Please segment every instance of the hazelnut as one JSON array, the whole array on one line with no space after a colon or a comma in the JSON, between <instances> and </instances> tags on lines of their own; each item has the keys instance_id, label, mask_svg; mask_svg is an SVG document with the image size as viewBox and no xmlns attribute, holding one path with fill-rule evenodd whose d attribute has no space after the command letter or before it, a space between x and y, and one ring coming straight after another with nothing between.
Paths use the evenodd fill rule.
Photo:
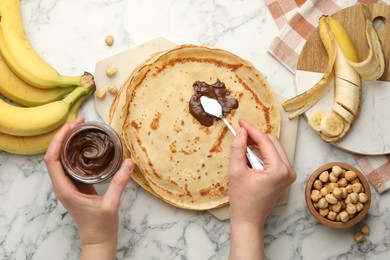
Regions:
<instances>
[{"instance_id":1,"label":"hazelnut","mask_svg":"<svg viewBox=\"0 0 390 260\"><path fill-rule=\"evenodd\" d=\"M106 90L104 89L98 89L100 90L96 90L95 95L98 99L102 99L104 98L106 94Z\"/></svg>"},{"instance_id":2,"label":"hazelnut","mask_svg":"<svg viewBox=\"0 0 390 260\"><path fill-rule=\"evenodd\" d=\"M356 232L354 235L354 240L358 243L360 243L364 241L364 235L363 233L359 231L360 232Z\"/></svg>"},{"instance_id":3,"label":"hazelnut","mask_svg":"<svg viewBox=\"0 0 390 260\"><path fill-rule=\"evenodd\" d=\"M360 193L362 190L362 185L359 181L359 183L356 183L352 184L352 191L356 193Z\"/></svg>"},{"instance_id":4,"label":"hazelnut","mask_svg":"<svg viewBox=\"0 0 390 260\"><path fill-rule=\"evenodd\" d=\"M321 198L318 202L318 205L320 209L324 209L328 207L329 204L328 203L325 198Z\"/></svg>"},{"instance_id":5,"label":"hazelnut","mask_svg":"<svg viewBox=\"0 0 390 260\"><path fill-rule=\"evenodd\" d=\"M349 195L351 203L355 204L359 202L359 195L357 193L353 192Z\"/></svg>"},{"instance_id":6,"label":"hazelnut","mask_svg":"<svg viewBox=\"0 0 390 260\"><path fill-rule=\"evenodd\" d=\"M112 46L114 42L114 37L112 35L108 35L105 39L105 43L109 46Z\"/></svg>"},{"instance_id":7,"label":"hazelnut","mask_svg":"<svg viewBox=\"0 0 390 260\"><path fill-rule=\"evenodd\" d=\"M348 182L347 182L346 178L342 177L343 178L339 178L339 181L338 179L337 184L340 186L338 187L343 187L347 186Z\"/></svg>"},{"instance_id":8,"label":"hazelnut","mask_svg":"<svg viewBox=\"0 0 390 260\"><path fill-rule=\"evenodd\" d=\"M345 223L348 222L349 218L349 214L345 211L341 211L339 214L340 218L340 221Z\"/></svg>"},{"instance_id":9,"label":"hazelnut","mask_svg":"<svg viewBox=\"0 0 390 260\"><path fill-rule=\"evenodd\" d=\"M329 172L327 171L325 171L320 174L319 179L320 180L324 183L328 182L329 178Z\"/></svg>"},{"instance_id":10,"label":"hazelnut","mask_svg":"<svg viewBox=\"0 0 390 260\"><path fill-rule=\"evenodd\" d=\"M116 67L110 67L106 69L106 73L107 77L113 77L118 71Z\"/></svg>"},{"instance_id":11,"label":"hazelnut","mask_svg":"<svg viewBox=\"0 0 390 260\"><path fill-rule=\"evenodd\" d=\"M370 227L366 224L364 224L361 228L361 232L365 235L369 235L370 233Z\"/></svg>"},{"instance_id":12,"label":"hazelnut","mask_svg":"<svg viewBox=\"0 0 390 260\"><path fill-rule=\"evenodd\" d=\"M311 195L311 200L314 202L318 202L321 197L322 197L319 190L312 190Z\"/></svg>"},{"instance_id":13,"label":"hazelnut","mask_svg":"<svg viewBox=\"0 0 390 260\"><path fill-rule=\"evenodd\" d=\"M354 181L357 177L357 176L356 172L352 171L348 171L346 172L345 173L345 177L348 181L352 182L350 181Z\"/></svg>"},{"instance_id":14,"label":"hazelnut","mask_svg":"<svg viewBox=\"0 0 390 260\"><path fill-rule=\"evenodd\" d=\"M333 205L337 203L338 201L334 195L332 194L327 194L325 197L325 198L328 203Z\"/></svg>"},{"instance_id":15,"label":"hazelnut","mask_svg":"<svg viewBox=\"0 0 390 260\"><path fill-rule=\"evenodd\" d=\"M336 165L332 167L332 173L337 177L339 177L342 172L342 168L340 166Z\"/></svg>"},{"instance_id":16,"label":"hazelnut","mask_svg":"<svg viewBox=\"0 0 390 260\"><path fill-rule=\"evenodd\" d=\"M110 94L115 95L116 95L118 90L117 89L115 86L111 85L107 88L107 89Z\"/></svg>"},{"instance_id":17,"label":"hazelnut","mask_svg":"<svg viewBox=\"0 0 390 260\"><path fill-rule=\"evenodd\" d=\"M323 187L323 183L319 180L315 180L314 184L313 185L314 188L318 190L321 190Z\"/></svg>"},{"instance_id":18,"label":"hazelnut","mask_svg":"<svg viewBox=\"0 0 390 260\"><path fill-rule=\"evenodd\" d=\"M319 209L319 214L324 217L326 217L328 214L329 213L329 209L327 208L323 209Z\"/></svg>"},{"instance_id":19,"label":"hazelnut","mask_svg":"<svg viewBox=\"0 0 390 260\"><path fill-rule=\"evenodd\" d=\"M368 201L368 197L366 193L359 193L358 198L359 202L364 204L365 203Z\"/></svg>"},{"instance_id":20,"label":"hazelnut","mask_svg":"<svg viewBox=\"0 0 390 260\"><path fill-rule=\"evenodd\" d=\"M337 213L339 213L341 211L342 207L342 205L340 201L339 200L336 204L332 205L332 210Z\"/></svg>"},{"instance_id":21,"label":"hazelnut","mask_svg":"<svg viewBox=\"0 0 390 260\"><path fill-rule=\"evenodd\" d=\"M332 192L332 193L337 200L340 200L342 196L342 192L341 188L336 187Z\"/></svg>"},{"instance_id":22,"label":"hazelnut","mask_svg":"<svg viewBox=\"0 0 390 260\"><path fill-rule=\"evenodd\" d=\"M336 220L337 216L337 213L333 212L334 211L329 211L328 215L327 216L328 219L333 221Z\"/></svg>"},{"instance_id":23,"label":"hazelnut","mask_svg":"<svg viewBox=\"0 0 390 260\"><path fill-rule=\"evenodd\" d=\"M329 181L333 183L336 183L338 181L338 177L337 177L332 173L330 173L329 176Z\"/></svg>"},{"instance_id":24,"label":"hazelnut","mask_svg":"<svg viewBox=\"0 0 390 260\"><path fill-rule=\"evenodd\" d=\"M357 210L356 211L356 206L353 204L347 204L346 209L347 213L351 215L355 214Z\"/></svg>"}]
</instances>

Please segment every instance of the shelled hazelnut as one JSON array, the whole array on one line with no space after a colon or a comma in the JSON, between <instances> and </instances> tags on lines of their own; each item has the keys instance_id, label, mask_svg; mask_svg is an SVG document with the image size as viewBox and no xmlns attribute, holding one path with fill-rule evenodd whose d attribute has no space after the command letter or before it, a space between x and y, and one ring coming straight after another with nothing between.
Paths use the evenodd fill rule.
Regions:
<instances>
[{"instance_id":1,"label":"shelled hazelnut","mask_svg":"<svg viewBox=\"0 0 390 260\"><path fill-rule=\"evenodd\" d=\"M369 235L370 233L370 227L366 224L364 224L360 229L359 231L355 232L354 236L354 240L358 243L362 243L364 241L365 237Z\"/></svg>"}]
</instances>

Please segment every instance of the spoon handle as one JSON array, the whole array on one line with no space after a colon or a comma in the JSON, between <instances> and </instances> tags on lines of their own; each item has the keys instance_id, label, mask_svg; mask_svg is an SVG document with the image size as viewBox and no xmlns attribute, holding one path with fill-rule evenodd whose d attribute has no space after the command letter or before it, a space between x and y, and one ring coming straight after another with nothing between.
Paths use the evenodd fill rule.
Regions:
<instances>
[{"instance_id":1,"label":"spoon handle","mask_svg":"<svg viewBox=\"0 0 390 260\"><path fill-rule=\"evenodd\" d=\"M264 169L263 166L264 164L262 160L248 147L247 146L247 150L246 155L250 164L251 165L253 169L257 169L261 170ZM235 137L236 133L236 132L230 124L223 116L220 117Z\"/></svg>"}]
</instances>

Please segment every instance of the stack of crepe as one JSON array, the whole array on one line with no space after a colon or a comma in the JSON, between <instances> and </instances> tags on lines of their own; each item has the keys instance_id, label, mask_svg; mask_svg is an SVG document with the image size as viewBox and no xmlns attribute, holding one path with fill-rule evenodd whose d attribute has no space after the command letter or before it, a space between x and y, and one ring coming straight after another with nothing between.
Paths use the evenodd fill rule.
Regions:
<instances>
[{"instance_id":1,"label":"stack of crepe","mask_svg":"<svg viewBox=\"0 0 390 260\"><path fill-rule=\"evenodd\" d=\"M189 100L194 93L193 82L202 81L212 84L219 80L225 84L231 96L238 100L239 106L226 117L237 130L239 118L243 118L265 132L279 136L280 128L280 116L277 105L271 90L263 76L247 61L227 51L206 46L182 45L169 50L156 53L137 67L120 90L111 106L109 118L110 124L120 135L129 155L137 165L132 178L145 189L157 197L174 206L194 210L207 210L224 206L229 203L228 171L230 145L234 138L220 119L211 126L206 128L189 113Z\"/></svg>"}]
</instances>

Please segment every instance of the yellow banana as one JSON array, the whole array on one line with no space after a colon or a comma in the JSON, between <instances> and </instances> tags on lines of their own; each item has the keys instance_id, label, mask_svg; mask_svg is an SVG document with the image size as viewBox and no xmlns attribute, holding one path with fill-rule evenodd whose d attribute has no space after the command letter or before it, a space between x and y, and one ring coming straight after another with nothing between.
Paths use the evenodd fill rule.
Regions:
<instances>
[{"instance_id":1,"label":"yellow banana","mask_svg":"<svg viewBox=\"0 0 390 260\"><path fill-rule=\"evenodd\" d=\"M335 142L343 138L350 128L353 121L358 116L361 100L361 77L351 65L350 62L358 60L355 48L348 34L342 25L336 19L326 16L322 16L319 21L319 31L322 42L328 54L328 63L326 71L322 79L313 87L304 93L288 100L282 105L285 111L296 111L288 117L291 119L303 113L322 97L329 85L329 80L334 75L334 87L335 91L334 98L334 102L331 113L327 115L322 111L313 112L308 120L309 126L319 133L322 139L327 142Z\"/></svg>"},{"instance_id":2,"label":"yellow banana","mask_svg":"<svg viewBox=\"0 0 390 260\"><path fill-rule=\"evenodd\" d=\"M7 98L21 105L30 107L33 106L37 106L52 102L58 100L62 98L67 94L71 92L75 87L58 88L50 89L40 89L33 86L29 84L17 76L7 65L3 59L0 54L0 94L4 95Z\"/></svg>"},{"instance_id":3,"label":"yellow banana","mask_svg":"<svg viewBox=\"0 0 390 260\"><path fill-rule=\"evenodd\" d=\"M322 16L319 21L319 30L320 36L323 42L328 54L328 64L323 76L319 82L314 86L305 92L284 102L282 105L283 109L287 112L296 111L289 115L289 119L292 119L307 111L311 107L320 99L329 88L333 73L332 73L337 54L335 50L336 49L334 36L331 31L329 27L325 21L326 17Z\"/></svg>"},{"instance_id":4,"label":"yellow banana","mask_svg":"<svg viewBox=\"0 0 390 260\"><path fill-rule=\"evenodd\" d=\"M361 101L362 85L360 76L352 66L350 65L349 60L356 60L358 59L355 48L349 36L342 25L338 21L331 17L327 17L327 20L337 41L335 43L337 53L334 68L334 102L332 108L332 112L321 121L320 135L323 140L327 142L335 142L341 140L349 130L351 125L359 112Z\"/></svg>"},{"instance_id":5,"label":"yellow banana","mask_svg":"<svg viewBox=\"0 0 390 260\"><path fill-rule=\"evenodd\" d=\"M376 80L381 77L383 73L385 68L384 53L382 47L381 42L377 34L372 21L370 13L368 9L365 5L360 5L365 19L365 33L369 48L368 55L366 59L360 62L359 61L355 48L351 48L353 45L352 41L344 27L334 18L330 16L327 17L327 21L332 30L339 45L348 62L352 67L360 76L364 80Z\"/></svg>"},{"instance_id":6,"label":"yellow banana","mask_svg":"<svg viewBox=\"0 0 390 260\"><path fill-rule=\"evenodd\" d=\"M359 62L358 57L355 47L351 48L351 46L355 46L354 45L348 33L340 22L331 16L326 16L325 18L326 22L330 27L337 41L337 42L343 53L350 61L355 62Z\"/></svg>"},{"instance_id":7,"label":"yellow banana","mask_svg":"<svg viewBox=\"0 0 390 260\"><path fill-rule=\"evenodd\" d=\"M17 136L0 133L0 150L15 154L28 155L39 154L45 152L54 137L64 124L73 122L77 118L77 114L80 107L93 93L93 88L87 94L79 98L73 105L70 109L66 119L65 123L54 130L43 134L32 136Z\"/></svg>"},{"instance_id":8,"label":"yellow banana","mask_svg":"<svg viewBox=\"0 0 390 260\"><path fill-rule=\"evenodd\" d=\"M4 59L13 71L21 78L30 84L39 88L48 88L72 86L80 85L80 82L82 75L74 76L66 76L59 74L59 72L49 64L43 60L31 45L24 31L23 23L20 10L20 0L0 0L0 52Z\"/></svg>"},{"instance_id":9,"label":"yellow banana","mask_svg":"<svg viewBox=\"0 0 390 260\"><path fill-rule=\"evenodd\" d=\"M44 105L33 107L20 107L12 105L0 99L0 132L3 133L18 136L29 136L42 134L53 130L62 125L66 118L70 108L77 99L89 92L91 88L94 88L93 79L88 87L83 86L79 86L63 99L61 100L52 102Z\"/></svg>"}]
</instances>

